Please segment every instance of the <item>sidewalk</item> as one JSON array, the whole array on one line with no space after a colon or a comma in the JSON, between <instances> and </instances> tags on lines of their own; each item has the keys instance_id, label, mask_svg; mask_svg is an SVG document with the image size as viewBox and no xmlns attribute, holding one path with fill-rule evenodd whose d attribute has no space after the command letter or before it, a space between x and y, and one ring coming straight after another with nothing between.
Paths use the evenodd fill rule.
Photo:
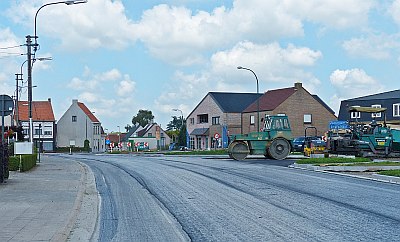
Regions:
<instances>
[{"instance_id":1,"label":"sidewalk","mask_svg":"<svg viewBox=\"0 0 400 242\"><path fill-rule=\"evenodd\" d=\"M91 240L95 229L97 218L98 198L93 175L91 171L84 165L75 161L57 158L59 157L55 153L50 155L42 155L40 163L30 171L22 173L18 172L10 172L10 176L6 183L0 185L0 241L75 241L79 240L83 241L87 241Z\"/></svg>"}]
</instances>

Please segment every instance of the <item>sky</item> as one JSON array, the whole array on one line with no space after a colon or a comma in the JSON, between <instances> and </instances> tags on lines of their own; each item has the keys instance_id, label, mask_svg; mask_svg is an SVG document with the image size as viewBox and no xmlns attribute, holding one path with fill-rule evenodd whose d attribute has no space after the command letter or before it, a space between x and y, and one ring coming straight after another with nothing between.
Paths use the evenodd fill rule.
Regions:
<instances>
[{"instance_id":1,"label":"sky","mask_svg":"<svg viewBox=\"0 0 400 242\"><path fill-rule=\"evenodd\" d=\"M35 58L51 57L52 61L36 61L33 66L32 80L34 101L51 99L56 120L59 120L75 98L84 103L97 117L110 133L128 125L140 109L151 110L157 123L164 128L172 120L172 116L180 116L181 112L186 117L209 92L257 92L255 76L249 71L238 70L237 65L249 68L255 72L259 80L259 91L263 92L274 89L292 87L295 82L301 82L306 90L317 95L338 114L340 101L347 99L399 89L398 72L400 65L400 0L306 0L172 0L168 1L146 0L88 0L87 3L74 5L58 4L44 7L38 12L36 26L39 48ZM26 35L34 35L35 12L43 5L55 1L41 0L0 0L0 94L15 95L15 74L20 72L22 66L24 82L21 86L26 86L27 69L23 62L27 59ZM27 88L22 88L21 99L27 100Z\"/></svg>"}]
</instances>

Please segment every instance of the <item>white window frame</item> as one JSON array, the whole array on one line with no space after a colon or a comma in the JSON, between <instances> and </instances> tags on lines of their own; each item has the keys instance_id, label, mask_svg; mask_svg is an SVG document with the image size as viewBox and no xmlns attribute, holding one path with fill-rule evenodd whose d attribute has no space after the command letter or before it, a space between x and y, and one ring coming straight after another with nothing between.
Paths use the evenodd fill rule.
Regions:
<instances>
[{"instance_id":1,"label":"white window frame","mask_svg":"<svg viewBox=\"0 0 400 242\"><path fill-rule=\"evenodd\" d=\"M312 114L304 114L303 119L304 124L311 124L312 122Z\"/></svg>"},{"instance_id":2,"label":"white window frame","mask_svg":"<svg viewBox=\"0 0 400 242\"><path fill-rule=\"evenodd\" d=\"M255 123L255 116L254 115L250 115L250 125L254 125Z\"/></svg>"},{"instance_id":3,"label":"white window frame","mask_svg":"<svg viewBox=\"0 0 400 242\"><path fill-rule=\"evenodd\" d=\"M382 114L380 113L382 112L377 112L379 113L372 113L371 116L373 118L380 118ZM377 105L371 105L372 108L381 108L381 105L379 104L375 104Z\"/></svg>"},{"instance_id":4,"label":"white window frame","mask_svg":"<svg viewBox=\"0 0 400 242\"><path fill-rule=\"evenodd\" d=\"M361 112L351 112L350 114L350 118L353 119L357 119L361 118ZM359 106L352 106L355 107L361 107Z\"/></svg>"},{"instance_id":5,"label":"white window frame","mask_svg":"<svg viewBox=\"0 0 400 242\"><path fill-rule=\"evenodd\" d=\"M395 103L397 104L393 104L393 117L400 117L400 103Z\"/></svg>"}]
</instances>

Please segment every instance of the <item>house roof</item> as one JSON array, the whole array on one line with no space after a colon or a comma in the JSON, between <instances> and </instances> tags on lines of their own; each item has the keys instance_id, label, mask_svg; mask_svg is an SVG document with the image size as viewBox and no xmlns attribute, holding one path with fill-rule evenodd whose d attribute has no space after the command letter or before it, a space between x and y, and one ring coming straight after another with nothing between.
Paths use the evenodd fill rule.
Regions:
<instances>
[{"instance_id":1,"label":"house roof","mask_svg":"<svg viewBox=\"0 0 400 242\"><path fill-rule=\"evenodd\" d=\"M51 102L50 100L46 101L32 101L32 120L37 121L55 121L55 119L52 107ZM18 101L18 119L21 120L25 121L29 120L29 118L28 101Z\"/></svg>"},{"instance_id":2,"label":"house roof","mask_svg":"<svg viewBox=\"0 0 400 242\"><path fill-rule=\"evenodd\" d=\"M106 139L107 137L110 141L111 142L118 143L119 139L121 141L123 141L126 135L126 133L120 133L120 135L117 134L119 133L109 133L108 135L107 133Z\"/></svg>"},{"instance_id":3,"label":"house roof","mask_svg":"<svg viewBox=\"0 0 400 242\"><path fill-rule=\"evenodd\" d=\"M330 112L333 114L335 114L335 111L328 106L320 97L316 95L312 95L315 100L316 100Z\"/></svg>"},{"instance_id":4,"label":"house roof","mask_svg":"<svg viewBox=\"0 0 400 242\"><path fill-rule=\"evenodd\" d=\"M362 101L375 100L392 99L398 99L400 96L400 88L399 90L395 90L381 93L365 96L351 99L344 100L347 101Z\"/></svg>"},{"instance_id":5,"label":"house roof","mask_svg":"<svg viewBox=\"0 0 400 242\"><path fill-rule=\"evenodd\" d=\"M138 131L138 137L142 137L155 125L157 124L155 123L151 123L153 124L147 124L142 130Z\"/></svg>"},{"instance_id":6,"label":"house roof","mask_svg":"<svg viewBox=\"0 0 400 242\"><path fill-rule=\"evenodd\" d=\"M237 93L217 92L210 92L209 95L214 99L216 103L221 109L224 113L240 113L258 98L262 96L262 94L252 93Z\"/></svg>"},{"instance_id":7,"label":"house roof","mask_svg":"<svg viewBox=\"0 0 400 242\"><path fill-rule=\"evenodd\" d=\"M89 118L92 122L98 123L100 122L97 118L86 106L86 105L80 102L77 102L78 105L84 112Z\"/></svg>"},{"instance_id":8,"label":"house roof","mask_svg":"<svg viewBox=\"0 0 400 242\"><path fill-rule=\"evenodd\" d=\"M294 93L298 90L294 87L289 87L291 88L287 88L272 90L270 90L265 93L259 99L259 110L267 111L272 110L276 108ZM257 100L256 100L252 103L242 112L253 112L257 111Z\"/></svg>"},{"instance_id":9,"label":"house roof","mask_svg":"<svg viewBox=\"0 0 400 242\"><path fill-rule=\"evenodd\" d=\"M129 133L128 131L124 137L124 141L123 139L124 142L128 141L131 136L140 128L140 125L136 126L132 126L129 131Z\"/></svg>"}]
</instances>

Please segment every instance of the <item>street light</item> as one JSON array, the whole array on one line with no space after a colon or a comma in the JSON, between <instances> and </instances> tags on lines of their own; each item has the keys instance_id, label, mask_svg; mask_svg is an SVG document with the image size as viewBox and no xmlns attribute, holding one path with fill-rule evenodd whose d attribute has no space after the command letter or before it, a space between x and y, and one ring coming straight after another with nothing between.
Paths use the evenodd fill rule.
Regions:
<instances>
[{"instance_id":1,"label":"street light","mask_svg":"<svg viewBox=\"0 0 400 242\"><path fill-rule=\"evenodd\" d=\"M171 110L174 111L180 111L181 113L181 120L182 125L181 129L184 125L184 118L182 110L175 108Z\"/></svg>"},{"instance_id":2,"label":"street light","mask_svg":"<svg viewBox=\"0 0 400 242\"><path fill-rule=\"evenodd\" d=\"M118 127L118 145L119 151L121 147L120 146L120 126L116 126Z\"/></svg>"},{"instance_id":3,"label":"street light","mask_svg":"<svg viewBox=\"0 0 400 242\"><path fill-rule=\"evenodd\" d=\"M61 4L71 5L74 4L86 3L88 1L84 0L76 0L72 1L63 1L48 3L41 6L37 11L35 15L34 24L34 34L33 38L35 39L35 44L32 44L32 36L28 35L26 36L27 56L28 67L27 68L28 74L27 78L28 86L28 102L29 106L28 108L29 112L28 116L29 116L29 131L30 142L33 142L33 137L32 110L32 46L34 47L34 51L33 56L34 56L37 50L37 45L38 47L37 41L36 28L37 16L40 10L45 7L50 5Z\"/></svg>"},{"instance_id":4,"label":"street light","mask_svg":"<svg viewBox=\"0 0 400 242\"><path fill-rule=\"evenodd\" d=\"M16 78L16 92L15 111L15 117L17 125L18 127L19 125L19 119L18 106L19 96L19 92L22 87L23 86L19 86L19 81L23 81L23 77L22 79L23 73L23 65L29 60L25 60L21 65L20 69L20 73L17 73L15 74ZM33 64L36 60L43 61L48 60L52 60L52 57L43 57L39 58L33 59ZM35 87L37 86L33 86L31 87Z\"/></svg>"},{"instance_id":5,"label":"street light","mask_svg":"<svg viewBox=\"0 0 400 242\"><path fill-rule=\"evenodd\" d=\"M258 95L259 93L259 83L258 78L255 72L252 70L251 69L240 66L238 66L237 69L240 69L247 70L253 73L256 79L257 83L257 93ZM258 132L260 131L259 126L259 98L257 94L257 133Z\"/></svg>"}]
</instances>

